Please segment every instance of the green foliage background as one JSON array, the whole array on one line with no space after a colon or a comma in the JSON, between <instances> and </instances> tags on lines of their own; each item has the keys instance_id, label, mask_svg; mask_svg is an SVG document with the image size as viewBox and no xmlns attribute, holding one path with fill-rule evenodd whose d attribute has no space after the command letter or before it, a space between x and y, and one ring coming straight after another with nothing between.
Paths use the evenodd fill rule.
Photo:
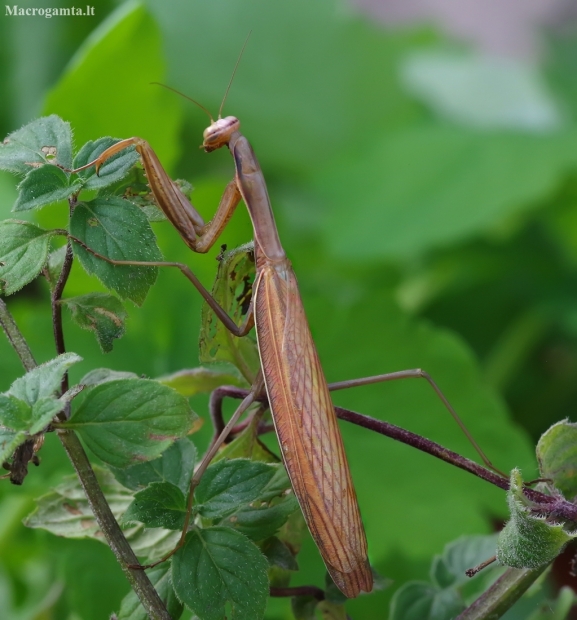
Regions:
<instances>
[{"instance_id":1,"label":"green foliage background","mask_svg":"<svg viewBox=\"0 0 577 620\"><path fill-rule=\"evenodd\" d=\"M531 446L550 423L573 414L577 396L577 126L577 78L572 61L577 49L575 38L552 39L538 77L560 111L558 125L538 131L486 123L483 129L438 112L428 99L410 94L402 69L415 54L468 52L430 30L386 31L334 0L274 3L263 0L148 0L142 3L96 2L94 17L3 17L0 21L0 125L4 136L40 114L57 113L73 125L77 145L104 135L147 138L171 175L194 183L193 202L209 220L233 168L226 151L207 155L197 149L208 119L190 103L148 83L160 80L199 100L215 114L246 33L253 32L223 111L239 117L264 169L283 242L297 274L311 327L329 382L421 366L432 374L493 461L504 471L519 466L526 480L534 475ZM432 556L457 535L490 532L494 520L506 517L505 495L466 474L365 430L342 426L369 541L371 562L396 584L425 576ZM0 595L7 618L103 619L115 609L128 587L109 550L95 542L63 540L20 525L36 498L71 470L59 444L50 436L42 452L42 466L32 472L23 488L0 486ZM104 357L93 337L65 320L67 349L83 355L74 378L100 366L155 376L197 365L200 298L178 273L165 272L140 309L130 305L126 336ZM335 393L335 403L402 425L474 459L473 451L425 382L407 381ZM54 356L46 284L38 280L7 301L40 363ZM214 276L216 248L208 257L192 255L167 223L155 226L166 259L186 261L209 287ZM301 569L293 584L323 583L323 565L310 539L298 559ZM354 618L384 618L389 590L348 604ZM23 372L5 338L0 338L0 390ZM251 228L246 212L240 208L221 240L232 247L250 240ZM15 178L3 172L0 178L0 218L8 217L15 198ZM98 291L100 284L74 269L66 296ZM63 223L64 205L30 215L49 228ZM272 600L266 617L270 619L290 618L287 601ZM206 399L194 398L194 409L206 418Z\"/></svg>"}]
</instances>

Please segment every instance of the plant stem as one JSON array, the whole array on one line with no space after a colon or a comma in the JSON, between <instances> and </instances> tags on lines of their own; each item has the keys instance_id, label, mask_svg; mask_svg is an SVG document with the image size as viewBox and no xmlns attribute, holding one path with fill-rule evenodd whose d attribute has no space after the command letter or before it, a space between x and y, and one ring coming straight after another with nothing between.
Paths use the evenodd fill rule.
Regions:
<instances>
[{"instance_id":1,"label":"plant stem","mask_svg":"<svg viewBox=\"0 0 577 620\"><path fill-rule=\"evenodd\" d=\"M30 349L24 337L18 328L4 301L0 298L0 324L11 345L20 359L26 371L30 371L37 365Z\"/></svg>"},{"instance_id":2,"label":"plant stem","mask_svg":"<svg viewBox=\"0 0 577 620\"><path fill-rule=\"evenodd\" d=\"M144 571L130 566L138 566L139 562L112 513L109 505L101 489L82 445L73 431L59 430L58 435L77 473L95 517L111 549L115 555L123 571L144 608L152 620L172 620L164 604Z\"/></svg>"},{"instance_id":3,"label":"plant stem","mask_svg":"<svg viewBox=\"0 0 577 620\"><path fill-rule=\"evenodd\" d=\"M73 259L72 243L68 239L62 270L51 294L52 319L53 331L57 353L61 354L65 352L65 345L62 321L62 308L60 302L62 295L65 286L71 270ZM61 386L61 393L65 393L69 389L68 371L63 376ZM68 405L66 418L69 417L70 408Z\"/></svg>"},{"instance_id":4,"label":"plant stem","mask_svg":"<svg viewBox=\"0 0 577 620\"><path fill-rule=\"evenodd\" d=\"M494 620L500 618L526 591L546 569L548 565L532 569L520 569L510 568L484 593L470 606L455 619L457 620Z\"/></svg>"}]
</instances>

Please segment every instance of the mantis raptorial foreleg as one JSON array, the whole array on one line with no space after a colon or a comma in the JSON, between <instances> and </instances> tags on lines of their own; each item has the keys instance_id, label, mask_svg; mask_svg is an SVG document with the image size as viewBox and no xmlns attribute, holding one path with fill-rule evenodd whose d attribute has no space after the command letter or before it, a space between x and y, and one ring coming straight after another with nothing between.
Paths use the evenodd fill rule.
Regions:
<instances>
[{"instance_id":1,"label":"mantis raptorial foreleg","mask_svg":"<svg viewBox=\"0 0 577 620\"><path fill-rule=\"evenodd\" d=\"M182 238L190 249L197 253L207 253L216 241L232 216L241 199L237 184L234 179L228 184L222 197L217 210L212 220L207 225L201 216L182 192L179 187L168 175L162 166L156 154L147 141L137 137L132 137L118 142L107 149L95 160L70 172L77 173L94 165L97 175L100 168L110 157L133 145L140 155L150 188L158 205L177 230Z\"/></svg>"}]
</instances>

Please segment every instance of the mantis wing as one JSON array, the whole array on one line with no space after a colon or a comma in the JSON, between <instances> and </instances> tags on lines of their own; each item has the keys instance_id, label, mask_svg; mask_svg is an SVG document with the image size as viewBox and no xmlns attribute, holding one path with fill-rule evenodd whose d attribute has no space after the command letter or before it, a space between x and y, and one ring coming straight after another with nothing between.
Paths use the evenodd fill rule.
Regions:
<instances>
[{"instance_id":1,"label":"mantis wing","mask_svg":"<svg viewBox=\"0 0 577 620\"><path fill-rule=\"evenodd\" d=\"M307 524L333 580L343 593L350 598L356 597L361 590L370 591L373 585L372 573L367 558L367 546L365 534L335 412L303 309L295 276L288 260L277 263L266 263L260 272L255 288L255 319L260 356L269 402L285 465Z\"/></svg>"}]
</instances>

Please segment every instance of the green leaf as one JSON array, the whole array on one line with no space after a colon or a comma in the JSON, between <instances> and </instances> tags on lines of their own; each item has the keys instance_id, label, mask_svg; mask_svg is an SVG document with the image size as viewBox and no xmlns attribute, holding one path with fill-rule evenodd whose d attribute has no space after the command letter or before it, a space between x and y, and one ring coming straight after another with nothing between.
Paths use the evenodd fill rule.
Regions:
<instances>
[{"instance_id":1,"label":"green leaf","mask_svg":"<svg viewBox=\"0 0 577 620\"><path fill-rule=\"evenodd\" d=\"M397 590L392 598L389 619L394 620L437 620L441 618L452 618L465 609L465 605L458 595L457 591L452 589L439 589L426 582L409 582Z\"/></svg>"},{"instance_id":2,"label":"green leaf","mask_svg":"<svg viewBox=\"0 0 577 620\"><path fill-rule=\"evenodd\" d=\"M284 471L282 465L274 465L243 459L233 460L222 460L210 466L203 476L195 492L196 503L200 513L206 518L212 519L225 517L237 509L239 504L246 504L256 501L267 501L284 491L290 484L285 474L279 485L278 473Z\"/></svg>"},{"instance_id":3,"label":"green leaf","mask_svg":"<svg viewBox=\"0 0 577 620\"><path fill-rule=\"evenodd\" d=\"M254 508L250 506L239 507L237 511L220 522L221 524L228 525L234 529L241 532L249 538L257 542L267 538L277 533L293 513L299 509L299 505L294 495L290 494L278 500L258 506Z\"/></svg>"},{"instance_id":4,"label":"green leaf","mask_svg":"<svg viewBox=\"0 0 577 620\"><path fill-rule=\"evenodd\" d=\"M41 396L30 402L17 397L12 394L0 394L0 444L0 453L3 459L12 453L22 440L42 431L76 394L78 390L70 390L58 400L52 396ZM28 387L33 393L35 388L35 380L39 378L34 376L30 378ZM22 379L14 383L25 392L24 387L21 383ZM19 392L20 396L27 395L31 394L23 394Z\"/></svg>"},{"instance_id":5,"label":"green leaf","mask_svg":"<svg viewBox=\"0 0 577 620\"><path fill-rule=\"evenodd\" d=\"M301 510L297 510L290 516L277 535L280 541L288 546L288 547L295 556L300 552L303 542L303 537L308 536L308 530Z\"/></svg>"},{"instance_id":6,"label":"green leaf","mask_svg":"<svg viewBox=\"0 0 577 620\"><path fill-rule=\"evenodd\" d=\"M493 566L471 579L465 576L466 569L474 567L494 555L497 535L462 537L446 545L442 554L434 556L430 570L430 582L414 581L406 582L392 597L390 615L391 619L407 619L428 618L434 620L453 618L471 601L485 591L503 569ZM389 586L391 581L375 575L375 585L379 590ZM337 596L343 596L337 591ZM332 596L326 596L330 601Z\"/></svg>"},{"instance_id":7,"label":"green leaf","mask_svg":"<svg viewBox=\"0 0 577 620\"><path fill-rule=\"evenodd\" d=\"M294 511L298 509L298 503L292 492L286 472L281 464L269 464L241 459L219 461L207 469L195 493L196 505L199 513L205 518L214 520L237 530L253 540L258 541L265 539L276 533Z\"/></svg>"},{"instance_id":8,"label":"green leaf","mask_svg":"<svg viewBox=\"0 0 577 620\"><path fill-rule=\"evenodd\" d=\"M9 295L17 291L37 277L47 261L50 239L57 232L44 230L30 223L16 220L5 220L0 222L0 293Z\"/></svg>"},{"instance_id":9,"label":"green leaf","mask_svg":"<svg viewBox=\"0 0 577 620\"><path fill-rule=\"evenodd\" d=\"M136 521L141 522L148 527L161 527L174 530L182 530L186 513L186 499L182 491L174 485L168 482L153 482L145 489L137 493L133 501L123 516L123 522L128 523Z\"/></svg>"},{"instance_id":10,"label":"green leaf","mask_svg":"<svg viewBox=\"0 0 577 620\"><path fill-rule=\"evenodd\" d=\"M516 130L534 133L542 133L559 128L562 124L558 106L546 87L539 70L535 65L503 57L476 53L465 53L461 50L429 50L410 54L401 67L402 79L409 91L426 103L443 118L469 127L487 130L494 129Z\"/></svg>"},{"instance_id":11,"label":"green leaf","mask_svg":"<svg viewBox=\"0 0 577 620\"><path fill-rule=\"evenodd\" d=\"M124 322L128 315L121 302L113 295L102 293L93 293L63 300L61 302L70 309L73 319L80 327L94 332L102 351L106 353L112 350L114 339L122 337L125 331Z\"/></svg>"},{"instance_id":12,"label":"green leaf","mask_svg":"<svg viewBox=\"0 0 577 620\"><path fill-rule=\"evenodd\" d=\"M161 261L162 257L146 216L138 208L128 201L113 197L99 197L91 201L78 204L73 213L70 226L71 234L97 253L114 260L147 261ZM74 244L75 252L86 271L90 274L96 275L107 287L115 290L121 297L130 299L138 305L142 304L150 287L156 281L157 267L115 266L97 257L78 244Z\"/></svg>"},{"instance_id":13,"label":"green leaf","mask_svg":"<svg viewBox=\"0 0 577 620\"><path fill-rule=\"evenodd\" d=\"M279 531L290 515L299 509L299 505L294 494L290 493L272 502L261 502L255 501L248 505L239 505L235 511L219 522L241 532L253 541L260 541L269 537Z\"/></svg>"},{"instance_id":14,"label":"green leaf","mask_svg":"<svg viewBox=\"0 0 577 620\"><path fill-rule=\"evenodd\" d=\"M38 433L47 427L58 412L59 413L63 409L66 403L66 400L55 399L47 397L37 400L32 407L31 416L31 425L27 432L32 435Z\"/></svg>"},{"instance_id":15,"label":"green leaf","mask_svg":"<svg viewBox=\"0 0 577 620\"><path fill-rule=\"evenodd\" d=\"M120 379L136 379L140 377L135 373L127 371L117 371L105 368L98 368L88 372L81 380L80 383L86 386L94 386L103 383Z\"/></svg>"},{"instance_id":16,"label":"green leaf","mask_svg":"<svg viewBox=\"0 0 577 620\"><path fill-rule=\"evenodd\" d=\"M202 325L200 337L200 349L199 358L202 363L211 363L221 361L232 363L248 381L252 382L261 365L255 340L247 336L240 338L233 335L214 314L206 302L202 311ZM252 281L255 273L253 244L250 243L228 252L223 252L219 259L219 265L212 291L212 296L237 324L241 324L248 311L252 290Z\"/></svg>"},{"instance_id":17,"label":"green leaf","mask_svg":"<svg viewBox=\"0 0 577 620\"><path fill-rule=\"evenodd\" d=\"M155 482L167 482L179 488L183 493L187 495L196 460L196 449L193 443L185 438L176 441L166 450L162 454L160 458L144 463L140 463L123 469L111 468L118 481L126 487L135 490L140 490Z\"/></svg>"},{"instance_id":18,"label":"green leaf","mask_svg":"<svg viewBox=\"0 0 577 620\"><path fill-rule=\"evenodd\" d=\"M55 286L59 278L62 271L67 250L67 246L63 244L63 246L51 252L48 257L47 267L46 271L48 276L51 287Z\"/></svg>"},{"instance_id":19,"label":"green leaf","mask_svg":"<svg viewBox=\"0 0 577 620\"><path fill-rule=\"evenodd\" d=\"M125 177L108 187L106 194L118 196L129 200L144 212L149 222L168 221L163 212L158 206L152 193L147 183L147 178L143 168L134 166Z\"/></svg>"},{"instance_id":20,"label":"green leaf","mask_svg":"<svg viewBox=\"0 0 577 620\"><path fill-rule=\"evenodd\" d=\"M172 374L157 378L157 381L174 389L184 396L189 397L199 393L209 393L218 387L224 385L243 386L247 383L240 377L238 373L231 370L215 368L197 367L199 368L181 370Z\"/></svg>"},{"instance_id":21,"label":"green leaf","mask_svg":"<svg viewBox=\"0 0 577 620\"><path fill-rule=\"evenodd\" d=\"M47 164L30 171L22 182L18 186L19 193L18 198L13 208L13 212L24 211L34 209L66 199L80 191L81 187L80 183L76 181L70 185L67 174L59 168L53 165Z\"/></svg>"},{"instance_id":22,"label":"green leaf","mask_svg":"<svg viewBox=\"0 0 577 620\"><path fill-rule=\"evenodd\" d=\"M23 522L28 527L44 529L58 536L69 538L90 538L107 543L96 521L78 477L74 475L64 478L62 483L50 492L36 500L37 507ZM124 533L135 553L148 561L154 561L161 558L174 548L179 538L179 532L160 529L146 529L141 525L124 528ZM93 468L100 486L106 497L114 517L119 520L133 499L132 493L117 482L108 470L94 465Z\"/></svg>"},{"instance_id":23,"label":"green leaf","mask_svg":"<svg viewBox=\"0 0 577 620\"><path fill-rule=\"evenodd\" d=\"M508 503L511 513L511 517L499 535L497 546L497 560L502 564L516 568L536 568L551 562L564 548L569 541L577 537L577 532L568 532L562 523L549 522L543 517L532 513L530 503L523 493L523 482L519 469L514 469L511 474L510 487L508 494Z\"/></svg>"},{"instance_id":24,"label":"green leaf","mask_svg":"<svg viewBox=\"0 0 577 620\"><path fill-rule=\"evenodd\" d=\"M537 445L536 452L540 469L540 477L552 480L555 487L571 502L577 494L577 425L565 420L550 427L541 437Z\"/></svg>"},{"instance_id":25,"label":"green leaf","mask_svg":"<svg viewBox=\"0 0 577 620\"><path fill-rule=\"evenodd\" d=\"M24 431L18 431L0 426L0 461L4 461L12 455L18 446L22 444L28 438L28 434Z\"/></svg>"},{"instance_id":26,"label":"green leaf","mask_svg":"<svg viewBox=\"0 0 577 620\"><path fill-rule=\"evenodd\" d=\"M432 584L440 588L447 588L453 586L455 583L455 575L453 575L449 567L442 556L434 556L430 577ZM474 565L470 565L469 568Z\"/></svg>"},{"instance_id":27,"label":"green leaf","mask_svg":"<svg viewBox=\"0 0 577 620\"><path fill-rule=\"evenodd\" d=\"M27 403L11 395L0 394L0 423L4 426L15 431L19 431L28 430L30 424L31 406Z\"/></svg>"},{"instance_id":28,"label":"green leaf","mask_svg":"<svg viewBox=\"0 0 577 620\"><path fill-rule=\"evenodd\" d=\"M0 146L0 169L6 170L19 174L27 174L33 166L56 162L65 168L70 168L72 163L72 139L70 125L54 114L36 120L9 135Z\"/></svg>"},{"instance_id":29,"label":"green leaf","mask_svg":"<svg viewBox=\"0 0 577 620\"><path fill-rule=\"evenodd\" d=\"M32 406L40 399L52 397L61 386L61 381L64 374L73 364L80 362L83 359L75 353L64 353L53 359L40 365L14 381L7 393L19 399Z\"/></svg>"},{"instance_id":30,"label":"green leaf","mask_svg":"<svg viewBox=\"0 0 577 620\"><path fill-rule=\"evenodd\" d=\"M62 423L63 427L77 431L90 449L105 462L115 467L126 467L140 461L147 461L158 457L176 439L188 433L197 416L190 408L187 400L174 391L151 380L141 379L127 379L102 383L89 390L80 406L68 422Z\"/></svg>"},{"instance_id":31,"label":"green leaf","mask_svg":"<svg viewBox=\"0 0 577 620\"><path fill-rule=\"evenodd\" d=\"M291 581L293 571L302 568L297 565L296 558L301 549L304 537L309 537L309 533L301 510L296 509L288 518L284 524L274 536L258 544L269 561L270 565L268 573L271 586L288 587ZM304 561L306 566L308 561L305 557Z\"/></svg>"},{"instance_id":32,"label":"green leaf","mask_svg":"<svg viewBox=\"0 0 577 620\"><path fill-rule=\"evenodd\" d=\"M147 563L153 562L164 557L175 548L179 541L181 533L177 531L158 528L146 528L140 524L126 529L126 536L130 543L133 550L137 556L146 558Z\"/></svg>"},{"instance_id":33,"label":"green leaf","mask_svg":"<svg viewBox=\"0 0 577 620\"><path fill-rule=\"evenodd\" d=\"M23 521L27 527L44 529L56 535L71 538L81 538L90 537L104 542L102 534L77 476L66 476L61 483L51 491L36 500L37 508ZM117 517L124 512L132 500L132 494L115 480L111 473L104 468L94 467L95 474L113 513Z\"/></svg>"},{"instance_id":34,"label":"green leaf","mask_svg":"<svg viewBox=\"0 0 577 620\"><path fill-rule=\"evenodd\" d=\"M132 167L138 160L138 155L133 146L131 146L110 157L101 167L97 175L95 168L91 167L81 171L78 174L85 182L82 189L91 190L99 190L110 186L119 181L126 176ZM90 141L85 143L76 156L73 165L74 169L80 168L93 161L102 154L105 150L120 141L117 139L105 137L95 141Z\"/></svg>"},{"instance_id":35,"label":"green leaf","mask_svg":"<svg viewBox=\"0 0 577 620\"><path fill-rule=\"evenodd\" d=\"M230 601L231 610L230 620L258 620L263 617L269 592L267 574L268 562L256 546L240 533L225 527L213 527L204 529L195 529L187 534L184 546L174 555L172 566L172 582L178 597L202 620L222 620L225 616L225 604Z\"/></svg>"},{"instance_id":36,"label":"green leaf","mask_svg":"<svg viewBox=\"0 0 577 620\"><path fill-rule=\"evenodd\" d=\"M169 568L170 570L170 563L164 563L147 571L147 575L155 589L164 603L170 617L175 619L180 618L183 611L183 605L177 598L171 583ZM142 606L135 592L131 590L122 601L120 609L117 615L118 620L147 620L150 618Z\"/></svg>"}]
</instances>

